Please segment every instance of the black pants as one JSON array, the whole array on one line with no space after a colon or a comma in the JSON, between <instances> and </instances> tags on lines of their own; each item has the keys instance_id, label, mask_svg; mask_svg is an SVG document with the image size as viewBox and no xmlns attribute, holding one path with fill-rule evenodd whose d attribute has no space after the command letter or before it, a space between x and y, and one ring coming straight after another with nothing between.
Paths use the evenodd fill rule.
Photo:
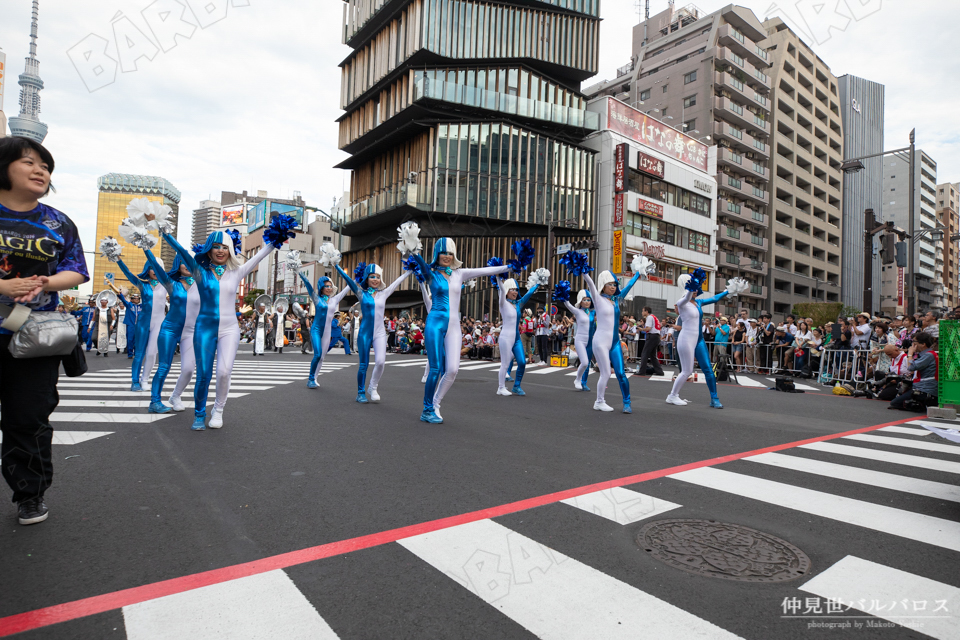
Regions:
<instances>
[{"instance_id":1,"label":"black pants","mask_svg":"<svg viewBox=\"0 0 960 640\"><path fill-rule=\"evenodd\" d=\"M53 429L49 422L49 417L59 403L57 384L61 359L57 356L27 359L13 359L8 349L11 336L3 334L0 338L0 401L2 408L0 415L0 429L3 437L0 453L3 477L13 491L13 501L17 502L42 495L52 483L52 447Z\"/></svg>"},{"instance_id":2,"label":"black pants","mask_svg":"<svg viewBox=\"0 0 960 640\"><path fill-rule=\"evenodd\" d=\"M550 350L549 343L550 335L537 335L536 339L539 356L542 362L549 363Z\"/></svg>"},{"instance_id":3,"label":"black pants","mask_svg":"<svg viewBox=\"0 0 960 640\"><path fill-rule=\"evenodd\" d=\"M660 334L647 333L645 338L638 368L639 375L646 375L648 359L656 375L662 376L664 373L659 361L657 353L660 342Z\"/></svg>"}]
</instances>

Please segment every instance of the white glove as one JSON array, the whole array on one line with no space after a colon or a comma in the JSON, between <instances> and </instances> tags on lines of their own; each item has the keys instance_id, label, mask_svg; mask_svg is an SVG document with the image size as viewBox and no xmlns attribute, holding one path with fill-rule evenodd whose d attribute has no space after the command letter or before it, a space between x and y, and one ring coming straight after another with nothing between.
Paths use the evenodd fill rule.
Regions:
<instances>
[{"instance_id":1,"label":"white glove","mask_svg":"<svg viewBox=\"0 0 960 640\"><path fill-rule=\"evenodd\" d=\"M288 269L295 271L299 271L302 265L300 257L301 252L297 250L291 250L287 252L286 261L286 265Z\"/></svg>"},{"instance_id":2,"label":"white glove","mask_svg":"<svg viewBox=\"0 0 960 640\"><path fill-rule=\"evenodd\" d=\"M138 225L129 218L125 218L121 223L119 227L119 233L122 238L128 242L141 249L152 249L157 243L157 238L150 234L147 226L143 225Z\"/></svg>"},{"instance_id":3,"label":"white glove","mask_svg":"<svg viewBox=\"0 0 960 640\"><path fill-rule=\"evenodd\" d=\"M750 283L745 280L745 279L737 277L728 281L726 289L730 297L734 297L750 289Z\"/></svg>"},{"instance_id":4,"label":"white glove","mask_svg":"<svg viewBox=\"0 0 960 640\"><path fill-rule=\"evenodd\" d=\"M112 262L118 262L122 252L122 247L115 238L108 236L101 241L99 247L102 257L106 258Z\"/></svg>"},{"instance_id":5,"label":"white glove","mask_svg":"<svg viewBox=\"0 0 960 640\"><path fill-rule=\"evenodd\" d=\"M648 278L656 272L656 266L654 262L645 256L639 255L634 257L631 263L631 272L640 274L642 278Z\"/></svg>"},{"instance_id":6,"label":"white glove","mask_svg":"<svg viewBox=\"0 0 960 640\"><path fill-rule=\"evenodd\" d=\"M406 221L398 229L398 235L399 241L397 245L398 251L405 257L415 253L420 253L423 247L422 242L419 238L420 230L418 224L414 221Z\"/></svg>"},{"instance_id":7,"label":"white glove","mask_svg":"<svg viewBox=\"0 0 960 640\"><path fill-rule=\"evenodd\" d=\"M333 245L332 243L327 242L320 246L319 262L326 267L332 267L340 263L342 255Z\"/></svg>"},{"instance_id":8,"label":"white glove","mask_svg":"<svg viewBox=\"0 0 960 640\"><path fill-rule=\"evenodd\" d=\"M544 286L548 284L550 277L550 271L544 268L539 268L528 276L527 288L531 288L535 285Z\"/></svg>"}]
</instances>

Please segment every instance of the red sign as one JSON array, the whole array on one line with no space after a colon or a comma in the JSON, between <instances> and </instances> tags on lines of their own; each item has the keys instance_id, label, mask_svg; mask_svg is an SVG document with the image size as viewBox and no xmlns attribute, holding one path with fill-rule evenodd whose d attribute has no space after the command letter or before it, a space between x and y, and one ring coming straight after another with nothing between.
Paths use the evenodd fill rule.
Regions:
<instances>
[{"instance_id":1,"label":"red sign","mask_svg":"<svg viewBox=\"0 0 960 640\"><path fill-rule=\"evenodd\" d=\"M663 205L648 201L642 198L638 198L638 211L647 215L661 219L663 218L664 210Z\"/></svg>"},{"instance_id":2,"label":"red sign","mask_svg":"<svg viewBox=\"0 0 960 640\"><path fill-rule=\"evenodd\" d=\"M904 277L904 268L898 266L897 285L898 286L897 293L897 306L904 306L904 292L905 288Z\"/></svg>"},{"instance_id":3,"label":"red sign","mask_svg":"<svg viewBox=\"0 0 960 640\"><path fill-rule=\"evenodd\" d=\"M642 241L641 255L661 259L665 257L665 247L661 245L648 244L646 241Z\"/></svg>"},{"instance_id":4,"label":"red sign","mask_svg":"<svg viewBox=\"0 0 960 640\"><path fill-rule=\"evenodd\" d=\"M625 194L621 193L615 194L614 202L613 225L615 227L622 227L624 224L624 206Z\"/></svg>"},{"instance_id":5,"label":"red sign","mask_svg":"<svg viewBox=\"0 0 960 640\"><path fill-rule=\"evenodd\" d=\"M707 146L647 115L615 99L607 97L608 109L607 128L628 137L647 147L670 156L685 164L705 172L707 171Z\"/></svg>"},{"instance_id":6,"label":"red sign","mask_svg":"<svg viewBox=\"0 0 960 640\"><path fill-rule=\"evenodd\" d=\"M625 142L615 147L615 174L614 187L615 193L620 193L626 190L626 177L625 175L628 146Z\"/></svg>"},{"instance_id":7,"label":"red sign","mask_svg":"<svg viewBox=\"0 0 960 640\"><path fill-rule=\"evenodd\" d=\"M642 152L638 152L638 162L637 169L650 175L660 178L664 178L664 165L663 161Z\"/></svg>"}]
</instances>

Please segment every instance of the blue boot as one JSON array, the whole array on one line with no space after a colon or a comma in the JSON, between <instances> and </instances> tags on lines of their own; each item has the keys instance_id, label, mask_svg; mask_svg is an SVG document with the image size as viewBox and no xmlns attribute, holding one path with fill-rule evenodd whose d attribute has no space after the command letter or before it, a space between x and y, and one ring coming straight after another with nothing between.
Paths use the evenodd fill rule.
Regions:
<instances>
[{"instance_id":1,"label":"blue boot","mask_svg":"<svg viewBox=\"0 0 960 640\"><path fill-rule=\"evenodd\" d=\"M142 388L140 384L138 383L132 383L130 389L130 391L135 392L141 392Z\"/></svg>"},{"instance_id":2,"label":"blue boot","mask_svg":"<svg viewBox=\"0 0 960 640\"><path fill-rule=\"evenodd\" d=\"M623 413L626 414L632 414L632 408L630 402L625 402L623 408Z\"/></svg>"},{"instance_id":3,"label":"blue boot","mask_svg":"<svg viewBox=\"0 0 960 640\"><path fill-rule=\"evenodd\" d=\"M520 386L515 385L512 389L512 393L515 395L521 396L525 396L526 394L525 393Z\"/></svg>"},{"instance_id":4,"label":"blue boot","mask_svg":"<svg viewBox=\"0 0 960 640\"><path fill-rule=\"evenodd\" d=\"M359 403L368 403L368 400L365 391L362 390L358 392L358 394L356 400Z\"/></svg>"},{"instance_id":5,"label":"blue boot","mask_svg":"<svg viewBox=\"0 0 960 640\"><path fill-rule=\"evenodd\" d=\"M586 391L591 391L591 389L590 389L585 381L584 380L581 384L583 390Z\"/></svg>"},{"instance_id":6,"label":"blue boot","mask_svg":"<svg viewBox=\"0 0 960 640\"><path fill-rule=\"evenodd\" d=\"M316 389L318 386L316 382L313 378L310 378L307 383L307 388L310 389Z\"/></svg>"},{"instance_id":7,"label":"blue boot","mask_svg":"<svg viewBox=\"0 0 960 640\"><path fill-rule=\"evenodd\" d=\"M430 423L439 424L443 422L442 418L436 415L436 413L431 409L423 409L420 419L421 421Z\"/></svg>"},{"instance_id":8,"label":"blue boot","mask_svg":"<svg viewBox=\"0 0 960 640\"><path fill-rule=\"evenodd\" d=\"M510 382L514 381L513 376L512 378L509 374L505 376L505 381Z\"/></svg>"},{"instance_id":9,"label":"blue boot","mask_svg":"<svg viewBox=\"0 0 960 640\"><path fill-rule=\"evenodd\" d=\"M723 406L720 402L718 397L714 396L711 398L710 407L713 408L721 409L724 407Z\"/></svg>"},{"instance_id":10,"label":"blue boot","mask_svg":"<svg viewBox=\"0 0 960 640\"><path fill-rule=\"evenodd\" d=\"M165 405L159 401L151 402L148 409L148 413L155 414L162 414L170 412L171 408Z\"/></svg>"},{"instance_id":11,"label":"blue boot","mask_svg":"<svg viewBox=\"0 0 960 640\"><path fill-rule=\"evenodd\" d=\"M191 427L191 430L197 431L206 430L205 421L205 416L196 416L194 421Z\"/></svg>"}]
</instances>

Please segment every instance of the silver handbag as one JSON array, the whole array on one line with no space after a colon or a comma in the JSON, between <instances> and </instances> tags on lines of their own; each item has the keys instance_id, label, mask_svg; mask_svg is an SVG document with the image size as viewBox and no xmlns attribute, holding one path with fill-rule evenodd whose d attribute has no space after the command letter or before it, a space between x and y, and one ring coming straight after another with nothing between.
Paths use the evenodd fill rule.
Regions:
<instances>
[{"instance_id":1,"label":"silver handbag","mask_svg":"<svg viewBox=\"0 0 960 640\"><path fill-rule=\"evenodd\" d=\"M9 345L9 351L14 358L23 359L51 356L62 356L70 354L77 345L79 324L75 317L67 313L30 311L28 307L17 305L13 308L0 304L0 313L5 319L1 326L14 332Z\"/></svg>"}]
</instances>

